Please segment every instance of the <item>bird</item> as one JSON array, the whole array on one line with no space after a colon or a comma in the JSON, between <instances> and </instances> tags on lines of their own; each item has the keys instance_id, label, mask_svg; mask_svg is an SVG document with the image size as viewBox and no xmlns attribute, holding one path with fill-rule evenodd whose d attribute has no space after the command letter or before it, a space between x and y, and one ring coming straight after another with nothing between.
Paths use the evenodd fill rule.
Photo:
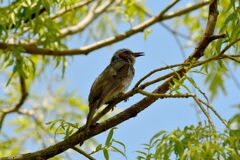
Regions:
<instances>
[{"instance_id":1,"label":"bird","mask_svg":"<svg viewBox=\"0 0 240 160\"><path fill-rule=\"evenodd\" d=\"M85 128L85 133L86 135L89 130L89 129L92 124L92 122L94 115L99 107L107 103L108 102L124 93L127 89L132 81L135 72L134 68L135 60L136 58L144 55L144 53L142 52L133 52L129 49L127 49L123 48L116 51L112 58L110 63L97 78L96 78L91 87L90 92L88 99L89 105L89 111Z\"/></svg>"}]
</instances>

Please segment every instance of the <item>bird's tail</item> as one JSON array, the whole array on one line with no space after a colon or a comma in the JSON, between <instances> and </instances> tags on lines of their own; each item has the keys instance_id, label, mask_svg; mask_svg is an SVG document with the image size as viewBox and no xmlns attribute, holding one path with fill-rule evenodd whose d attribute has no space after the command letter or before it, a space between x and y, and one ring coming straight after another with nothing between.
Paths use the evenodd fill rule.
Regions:
<instances>
[{"instance_id":1,"label":"bird's tail","mask_svg":"<svg viewBox=\"0 0 240 160\"><path fill-rule=\"evenodd\" d=\"M87 133L92 123L92 122L95 112L96 108L95 110L91 109L90 109L87 117L87 121L85 126L85 130L86 132L84 133Z\"/></svg>"},{"instance_id":2,"label":"bird's tail","mask_svg":"<svg viewBox=\"0 0 240 160\"><path fill-rule=\"evenodd\" d=\"M89 104L89 112L87 117L87 121L85 127L85 135L87 135L90 127L92 124L95 113L97 109L98 108L99 108L101 104L100 100L96 100L93 104Z\"/></svg>"}]
</instances>

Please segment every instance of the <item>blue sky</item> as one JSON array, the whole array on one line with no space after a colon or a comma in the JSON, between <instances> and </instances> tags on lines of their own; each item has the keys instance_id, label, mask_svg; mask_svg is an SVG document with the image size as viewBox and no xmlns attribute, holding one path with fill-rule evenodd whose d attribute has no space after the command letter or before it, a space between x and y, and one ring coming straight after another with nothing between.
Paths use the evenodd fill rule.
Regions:
<instances>
[{"instance_id":1,"label":"blue sky","mask_svg":"<svg viewBox=\"0 0 240 160\"><path fill-rule=\"evenodd\" d=\"M109 63L112 56L115 51L121 48L128 48L134 51L141 51L145 52L145 56L138 59L135 66L135 77L129 89L133 87L137 80L152 70L163 66L183 62L183 58L174 38L170 33L158 24L156 24L150 27L152 32L145 41L142 33L137 34L123 41L117 43L111 46L100 49L93 52L87 56L75 56L66 71L66 75L65 75L67 87L70 90L77 90L82 99L87 103L87 99L91 85L95 79ZM145 143L156 133L161 130L170 131L179 127L182 128L187 125L196 124L198 123L195 107L192 107L193 101L190 99L161 99L142 112L136 117L129 120L119 125L117 130L115 131L114 138L121 141L126 144L128 159L135 159L137 154L134 151L142 148L141 144ZM218 94L217 98L212 103L225 119L229 119L237 111L232 106L240 102L236 99L236 95L240 95L240 90L235 85L231 79L224 82L228 89L228 95ZM147 3L148 8L152 10L153 14L157 14L170 1L159 1L149 0ZM125 102L116 106L120 109L124 109L139 100L144 96L136 95ZM80 36L77 35L67 41L70 48L80 47L79 40ZM204 82L203 76L194 76L195 80L199 83L203 91L208 95L210 94ZM100 143L104 143L108 132L108 131L95 137ZM214 115L212 115L215 124L219 130L223 129L224 127ZM124 158L116 154L112 154L111 158L115 160L122 159ZM71 152L73 159L78 160L80 156L72 151ZM184 0L174 8L178 8L190 1ZM101 152L95 156L98 159L103 159ZM191 49L187 49L186 53L188 56L191 52ZM205 120L205 118L201 113L201 121ZM119 29L124 31L126 26L123 26ZM165 74L160 72L157 76ZM171 20L166 23L171 25ZM154 88L155 87L150 87L149 91Z\"/></svg>"}]
</instances>

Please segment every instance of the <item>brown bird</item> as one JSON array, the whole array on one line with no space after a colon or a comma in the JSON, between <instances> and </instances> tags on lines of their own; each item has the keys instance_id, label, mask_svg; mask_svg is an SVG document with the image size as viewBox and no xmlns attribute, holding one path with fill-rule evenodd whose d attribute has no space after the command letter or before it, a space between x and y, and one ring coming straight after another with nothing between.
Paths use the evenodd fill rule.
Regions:
<instances>
[{"instance_id":1,"label":"brown bird","mask_svg":"<svg viewBox=\"0 0 240 160\"><path fill-rule=\"evenodd\" d=\"M102 105L123 93L129 86L133 78L134 74L134 68L135 58L144 55L143 52L132 52L131 50L127 49L121 49L117 51L116 51L111 60L111 62L105 69L97 78L94 82L91 88L88 100L89 102L89 113L87 117L86 128L85 127L86 135L88 131L91 124L92 126L92 121L97 109Z\"/></svg>"}]
</instances>

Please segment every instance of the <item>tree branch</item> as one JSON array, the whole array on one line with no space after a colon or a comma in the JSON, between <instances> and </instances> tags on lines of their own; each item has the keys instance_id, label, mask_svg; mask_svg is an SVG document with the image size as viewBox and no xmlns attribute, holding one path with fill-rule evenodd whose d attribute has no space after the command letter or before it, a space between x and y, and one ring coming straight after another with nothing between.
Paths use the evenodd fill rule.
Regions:
<instances>
[{"instance_id":1,"label":"tree branch","mask_svg":"<svg viewBox=\"0 0 240 160\"><path fill-rule=\"evenodd\" d=\"M224 48L220 53L222 55L223 54L235 44L239 42L240 40L240 38L237 39L230 43L226 46Z\"/></svg>"},{"instance_id":2,"label":"tree branch","mask_svg":"<svg viewBox=\"0 0 240 160\"><path fill-rule=\"evenodd\" d=\"M213 35L210 37L210 41L216 40L217 39L226 38L227 35L225 34L219 34L217 35Z\"/></svg>"},{"instance_id":3,"label":"tree branch","mask_svg":"<svg viewBox=\"0 0 240 160\"><path fill-rule=\"evenodd\" d=\"M207 111L202 105L199 98L195 95L192 96L192 97L198 105L204 114L207 118L210 125L214 132L216 132L215 127L209 113Z\"/></svg>"},{"instance_id":4,"label":"tree branch","mask_svg":"<svg viewBox=\"0 0 240 160\"><path fill-rule=\"evenodd\" d=\"M79 153L83 155L90 160L97 160L94 158L90 155L82 150L76 147L72 147L72 149Z\"/></svg>"},{"instance_id":5,"label":"tree branch","mask_svg":"<svg viewBox=\"0 0 240 160\"><path fill-rule=\"evenodd\" d=\"M21 97L19 101L14 108L13 108L6 110L1 110L2 114L0 120L0 131L3 125L4 120L7 115L14 112L17 112L21 107L24 103L28 96L28 93L26 88L26 84L24 78L21 76L19 76L19 80L21 91Z\"/></svg>"},{"instance_id":6,"label":"tree branch","mask_svg":"<svg viewBox=\"0 0 240 160\"><path fill-rule=\"evenodd\" d=\"M192 39L191 38L191 37L177 31L171 28L165 24L164 23L160 23L161 27L162 26L175 36L177 35L188 40ZM140 6L139 4L135 3L134 5L142 12L149 18L155 17L151 14L151 13Z\"/></svg>"},{"instance_id":7,"label":"tree branch","mask_svg":"<svg viewBox=\"0 0 240 160\"><path fill-rule=\"evenodd\" d=\"M34 55L38 55L59 56L65 56L82 55L86 55L93 51L123 40L135 34L143 31L150 26L158 22L159 22L173 18L195 10L209 4L209 2L203 2L197 4L193 6L187 7L178 11L170 13L171 14L162 15L163 11L165 12L164 10L157 15L157 16L153 17L146 21L134 27L127 31L116 36L107 38L103 40L101 40L90 45L85 46L78 49L60 50L49 49L43 48L38 48L36 45L32 44L15 44L0 42L0 49L7 50L15 50L15 48L23 48L25 52L26 53Z\"/></svg>"},{"instance_id":8,"label":"tree branch","mask_svg":"<svg viewBox=\"0 0 240 160\"><path fill-rule=\"evenodd\" d=\"M229 127L227 123L220 115L211 105L205 102L200 99L199 100L199 101L209 108L211 111L212 109L212 111L220 120L228 129Z\"/></svg>"},{"instance_id":9,"label":"tree branch","mask_svg":"<svg viewBox=\"0 0 240 160\"><path fill-rule=\"evenodd\" d=\"M139 89L138 92L138 93L142 93L140 94L150 97L164 98L189 98L189 97L193 98L200 108L204 114L207 118L210 125L213 130L215 130L215 127L211 118L209 114L202 105L202 102L205 106L206 104L209 105L203 101L196 96L196 95L192 93L182 94L164 94L150 93ZM218 114L216 110L214 110L215 112L213 113L217 113L217 114L220 118L220 120L223 120L219 114ZM224 125L226 124L224 123L223 123Z\"/></svg>"}]
</instances>

